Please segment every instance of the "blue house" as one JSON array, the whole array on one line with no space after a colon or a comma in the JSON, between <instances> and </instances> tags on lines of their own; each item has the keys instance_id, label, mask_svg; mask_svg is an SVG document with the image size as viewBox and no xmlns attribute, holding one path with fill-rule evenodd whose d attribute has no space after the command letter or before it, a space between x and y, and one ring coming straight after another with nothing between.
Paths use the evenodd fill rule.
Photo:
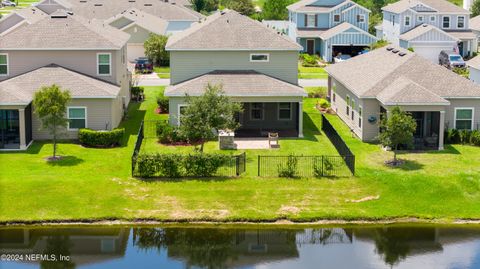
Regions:
<instances>
[{"instance_id":1,"label":"blue house","mask_svg":"<svg viewBox=\"0 0 480 269\"><path fill-rule=\"evenodd\" d=\"M303 52L310 54L317 54L327 61L332 61L334 57L340 53L355 56L359 54L365 47L378 40L376 37L368 33L370 10L367 9L349 0L302 0L287 7L289 11L289 36L303 47Z\"/></svg>"}]
</instances>

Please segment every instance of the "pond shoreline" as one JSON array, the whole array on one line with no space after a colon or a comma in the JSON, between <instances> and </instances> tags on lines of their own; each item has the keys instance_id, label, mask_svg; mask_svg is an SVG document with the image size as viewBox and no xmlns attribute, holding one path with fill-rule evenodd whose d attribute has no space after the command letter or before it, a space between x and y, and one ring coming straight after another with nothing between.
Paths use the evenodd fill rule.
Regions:
<instances>
[{"instance_id":1,"label":"pond shoreline","mask_svg":"<svg viewBox=\"0 0 480 269\"><path fill-rule=\"evenodd\" d=\"M387 225L400 224L404 225L411 224L417 225L422 224L459 225L465 225L469 224L480 225L480 219L432 219L410 218L395 218L391 219L380 219L376 220L360 219L353 220L329 219L310 221L295 221L283 219L269 221L265 220L261 221L245 221L195 220L191 221L185 220L167 220L145 219L128 220L110 219L82 220L60 220L38 221L0 221L0 227L31 226L94 226L105 225L109 226L122 225L144 225L148 226L157 225L189 225L216 226L243 225L252 226L256 225L267 226L316 226L345 225Z\"/></svg>"}]
</instances>

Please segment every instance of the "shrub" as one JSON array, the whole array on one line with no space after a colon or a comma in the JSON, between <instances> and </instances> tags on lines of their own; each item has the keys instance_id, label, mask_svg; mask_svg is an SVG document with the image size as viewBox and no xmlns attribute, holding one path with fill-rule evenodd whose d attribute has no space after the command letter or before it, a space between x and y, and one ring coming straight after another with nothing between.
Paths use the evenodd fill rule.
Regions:
<instances>
[{"instance_id":1,"label":"shrub","mask_svg":"<svg viewBox=\"0 0 480 269\"><path fill-rule=\"evenodd\" d=\"M179 131L179 128L175 126L172 126L165 121L161 121L159 122L158 122L156 127L157 137L160 143L166 144L178 142L186 142L186 138L181 135Z\"/></svg>"},{"instance_id":2,"label":"shrub","mask_svg":"<svg viewBox=\"0 0 480 269\"><path fill-rule=\"evenodd\" d=\"M313 88L309 88L305 89L308 91L308 97L311 98L325 98L326 96L327 88L325 87L311 87Z\"/></svg>"},{"instance_id":3,"label":"shrub","mask_svg":"<svg viewBox=\"0 0 480 269\"><path fill-rule=\"evenodd\" d=\"M163 92L161 92L157 97L157 103L159 108L162 113L168 113L169 111L169 98L165 96Z\"/></svg>"},{"instance_id":4,"label":"shrub","mask_svg":"<svg viewBox=\"0 0 480 269\"><path fill-rule=\"evenodd\" d=\"M330 103L325 99L320 99L318 103L321 108L326 109L330 107Z\"/></svg>"},{"instance_id":5,"label":"shrub","mask_svg":"<svg viewBox=\"0 0 480 269\"><path fill-rule=\"evenodd\" d=\"M140 176L146 178L155 176L156 173L158 169L157 168L158 161L157 160L156 155L139 155L137 158L138 171Z\"/></svg>"},{"instance_id":6,"label":"shrub","mask_svg":"<svg viewBox=\"0 0 480 269\"><path fill-rule=\"evenodd\" d=\"M470 136L470 144L476 146L480 146L480 131L476 130L472 131L472 132Z\"/></svg>"},{"instance_id":7,"label":"shrub","mask_svg":"<svg viewBox=\"0 0 480 269\"><path fill-rule=\"evenodd\" d=\"M184 156L183 164L185 169L186 176L192 176L209 177L214 176L220 167L226 163L229 157L225 155L219 154L194 154L190 155Z\"/></svg>"},{"instance_id":8,"label":"shrub","mask_svg":"<svg viewBox=\"0 0 480 269\"><path fill-rule=\"evenodd\" d=\"M144 92L144 87L134 86L135 87L131 87L131 92L132 98L137 97L141 94L145 93Z\"/></svg>"},{"instance_id":9,"label":"shrub","mask_svg":"<svg viewBox=\"0 0 480 269\"><path fill-rule=\"evenodd\" d=\"M458 130L454 129L448 129L450 130L446 131L445 139L447 144L456 144L460 143L460 136Z\"/></svg>"},{"instance_id":10,"label":"shrub","mask_svg":"<svg viewBox=\"0 0 480 269\"><path fill-rule=\"evenodd\" d=\"M125 129L116 129L109 131L97 131L89 129L80 129L78 135L80 143L86 146L97 147L107 147L120 145L124 137Z\"/></svg>"},{"instance_id":11,"label":"shrub","mask_svg":"<svg viewBox=\"0 0 480 269\"><path fill-rule=\"evenodd\" d=\"M157 163L158 171L160 174L160 176L162 176L170 178L178 178L182 176L182 157L181 155L171 154L167 154L165 155L157 155Z\"/></svg>"},{"instance_id":12,"label":"shrub","mask_svg":"<svg viewBox=\"0 0 480 269\"><path fill-rule=\"evenodd\" d=\"M298 161L297 157L290 155L289 157L288 155L287 161L285 165L281 164L280 163L277 167L278 171L278 176L281 177L286 177L291 178L295 177L297 171L297 167Z\"/></svg>"},{"instance_id":13,"label":"shrub","mask_svg":"<svg viewBox=\"0 0 480 269\"><path fill-rule=\"evenodd\" d=\"M302 65L304 67L317 67L319 66L318 62L320 59L321 58L317 55L314 55L304 54L302 58L303 58Z\"/></svg>"},{"instance_id":14,"label":"shrub","mask_svg":"<svg viewBox=\"0 0 480 269\"><path fill-rule=\"evenodd\" d=\"M460 143L462 144L466 144L470 142L470 139L471 131L467 130L460 130L459 133Z\"/></svg>"}]
</instances>

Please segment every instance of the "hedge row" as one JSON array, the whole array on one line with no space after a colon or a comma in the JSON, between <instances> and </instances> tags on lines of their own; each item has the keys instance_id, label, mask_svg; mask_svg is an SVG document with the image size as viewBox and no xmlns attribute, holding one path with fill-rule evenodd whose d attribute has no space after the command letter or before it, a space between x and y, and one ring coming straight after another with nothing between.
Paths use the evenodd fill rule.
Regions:
<instances>
[{"instance_id":1,"label":"hedge row","mask_svg":"<svg viewBox=\"0 0 480 269\"><path fill-rule=\"evenodd\" d=\"M89 129L79 129L79 139L80 143L86 146L95 147L109 147L116 146L120 145L124 137L125 129L116 129L109 131L97 131Z\"/></svg>"},{"instance_id":2,"label":"hedge row","mask_svg":"<svg viewBox=\"0 0 480 269\"><path fill-rule=\"evenodd\" d=\"M136 169L139 176L144 178L157 177L175 178L186 177L210 177L215 176L219 168L229 163L235 157L219 154L192 154L188 155L174 154L160 154L143 154L138 156L136 160L137 165Z\"/></svg>"},{"instance_id":3,"label":"hedge row","mask_svg":"<svg viewBox=\"0 0 480 269\"><path fill-rule=\"evenodd\" d=\"M469 131L471 130L465 130L449 129L449 130L445 132L445 143L448 144L468 144L476 146L480 146L480 131L478 130Z\"/></svg>"}]
</instances>

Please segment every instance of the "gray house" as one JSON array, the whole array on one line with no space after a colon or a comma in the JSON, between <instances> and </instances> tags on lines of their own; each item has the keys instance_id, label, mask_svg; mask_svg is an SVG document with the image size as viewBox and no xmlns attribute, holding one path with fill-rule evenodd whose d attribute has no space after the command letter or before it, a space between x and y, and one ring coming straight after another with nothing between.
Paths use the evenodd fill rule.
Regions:
<instances>
[{"instance_id":1,"label":"gray house","mask_svg":"<svg viewBox=\"0 0 480 269\"><path fill-rule=\"evenodd\" d=\"M480 128L480 86L414 53L395 47L388 47L375 50L367 54L356 57L348 61L330 66L325 69L329 75L329 96L333 108L341 118L362 141L375 141L380 131L379 122L382 115L388 115L388 111L395 106L399 106L405 111L411 112L417 123L417 127L414 144L416 149L444 149L444 129L464 129L471 130Z\"/></svg>"},{"instance_id":2,"label":"gray house","mask_svg":"<svg viewBox=\"0 0 480 269\"><path fill-rule=\"evenodd\" d=\"M298 71L297 67L298 53L302 48L286 36L266 27L261 23L241 15L234 11L219 12L196 24L189 29L170 38L166 47L170 54L171 76L171 85L165 90L165 95L170 97L170 124L175 125L181 124L181 111L185 104L184 100L185 94L193 96L201 95L208 84L221 84L226 94L244 105L244 112L237 116L242 127L235 135L242 136L262 136L271 131L277 131L282 136L302 136L303 120L303 105L302 100L306 93L298 84Z\"/></svg>"},{"instance_id":3,"label":"gray house","mask_svg":"<svg viewBox=\"0 0 480 269\"><path fill-rule=\"evenodd\" d=\"M128 34L107 25L87 20L58 11L37 22L22 26L0 37L0 149L26 149L32 141L52 138L49 133L41 128L41 122L33 112L32 101L34 93L44 86L55 84L71 92L72 100L68 107L67 115L69 123L66 133L68 138L76 138L79 128L89 128L99 130L109 130L118 126L130 99L129 87L130 83L130 76L127 70L126 45L129 38Z\"/></svg>"}]
</instances>

